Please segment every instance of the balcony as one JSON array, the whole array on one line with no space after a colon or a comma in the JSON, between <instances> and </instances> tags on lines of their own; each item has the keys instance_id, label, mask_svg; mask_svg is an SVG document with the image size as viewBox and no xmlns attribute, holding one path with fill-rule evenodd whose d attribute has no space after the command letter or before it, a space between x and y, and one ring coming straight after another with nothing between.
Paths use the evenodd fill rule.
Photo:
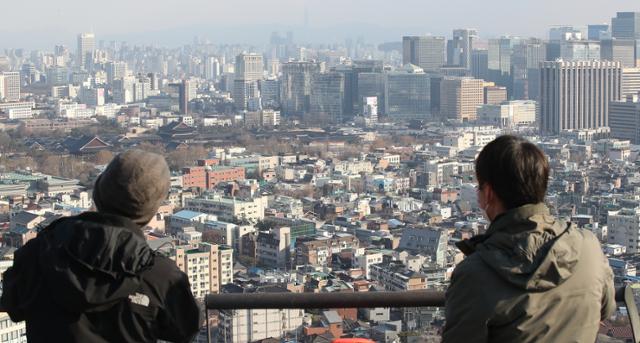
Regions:
<instances>
[{"instance_id":1,"label":"balcony","mask_svg":"<svg viewBox=\"0 0 640 343\"><path fill-rule=\"evenodd\" d=\"M238 293L210 294L205 297L206 310L239 310L262 309L328 309L335 308L339 309L354 308L405 308L428 307L445 307L445 292L425 290L416 291L386 292L321 293ZM619 287L616 291L616 300L620 306L625 306L633 335L633 342L640 343L640 318L636 305L640 300L640 284Z\"/></svg>"}]
</instances>

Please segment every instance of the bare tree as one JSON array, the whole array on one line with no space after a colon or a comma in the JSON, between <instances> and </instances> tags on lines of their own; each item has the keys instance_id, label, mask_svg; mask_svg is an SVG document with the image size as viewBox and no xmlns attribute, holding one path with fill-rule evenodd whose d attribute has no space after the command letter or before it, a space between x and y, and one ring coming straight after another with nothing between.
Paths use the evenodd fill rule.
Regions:
<instances>
[{"instance_id":1,"label":"bare tree","mask_svg":"<svg viewBox=\"0 0 640 343\"><path fill-rule=\"evenodd\" d=\"M94 160L96 164L101 165L109 163L112 159L113 159L114 155L111 151L107 150L101 150L94 156Z\"/></svg>"}]
</instances>

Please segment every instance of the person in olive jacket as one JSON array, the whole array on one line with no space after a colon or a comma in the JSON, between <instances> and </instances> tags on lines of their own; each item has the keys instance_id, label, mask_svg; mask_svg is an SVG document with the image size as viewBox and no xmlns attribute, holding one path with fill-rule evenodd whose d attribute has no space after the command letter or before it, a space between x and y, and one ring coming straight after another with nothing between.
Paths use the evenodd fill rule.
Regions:
<instances>
[{"instance_id":1,"label":"person in olive jacket","mask_svg":"<svg viewBox=\"0 0 640 343\"><path fill-rule=\"evenodd\" d=\"M554 218L543 202L546 193L549 174L548 160L542 151L533 144L519 137L506 135L496 138L483 149L476 160L477 194L479 205L491 223L486 233L458 242L458 247L467 257L455 267L446 296L446 320L443 336L443 343L468 342L585 342L594 343L601 321L609 317L615 309L613 275L597 238L589 231L578 228L568 222Z\"/></svg>"},{"instance_id":2,"label":"person in olive jacket","mask_svg":"<svg viewBox=\"0 0 640 343\"><path fill-rule=\"evenodd\" d=\"M146 242L142 229L153 217L168 194L170 179L169 170L163 156L138 150L129 150L115 157L95 182L93 197L97 212L88 212L75 216L58 219L39 232L37 236L15 252L14 265L3 274L3 291L0 303L13 321L25 321L28 342L154 342L160 339L175 342L189 342L196 336L200 328L199 309L191 292L187 276L178 269L174 262L152 250Z\"/></svg>"}]
</instances>

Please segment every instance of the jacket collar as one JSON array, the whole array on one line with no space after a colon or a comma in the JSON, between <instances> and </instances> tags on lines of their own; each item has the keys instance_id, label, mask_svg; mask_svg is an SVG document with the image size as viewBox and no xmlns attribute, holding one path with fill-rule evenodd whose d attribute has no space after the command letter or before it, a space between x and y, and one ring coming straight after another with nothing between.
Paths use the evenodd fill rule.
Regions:
<instances>
[{"instance_id":1,"label":"jacket collar","mask_svg":"<svg viewBox=\"0 0 640 343\"><path fill-rule=\"evenodd\" d=\"M121 216L106 213L96 212L85 212L76 216L75 218L88 221L102 224L116 227L120 227L132 232L135 235L144 238L144 235L140 227L128 218Z\"/></svg>"},{"instance_id":2,"label":"jacket collar","mask_svg":"<svg viewBox=\"0 0 640 343\"><path fill-rule=\"evenodd\" d=\"M534 215L549 215L550 213L548 207L543 203L539 203L535 204L527 204L507 211L496 217L489 227L485 234L477 235L471 238L456 243L456 246L467 256L475 252L476 246L484 242L496 232L502 232L510 234L516 234L526 230L526 226L518 225Z\"/></svg>"}]
</instances>

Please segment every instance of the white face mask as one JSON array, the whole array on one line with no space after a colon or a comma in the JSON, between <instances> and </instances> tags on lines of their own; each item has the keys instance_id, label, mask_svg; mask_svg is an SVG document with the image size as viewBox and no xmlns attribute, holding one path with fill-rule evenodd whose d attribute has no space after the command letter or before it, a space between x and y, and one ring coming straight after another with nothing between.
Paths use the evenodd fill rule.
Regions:
<instances>
[{"instance_id":1,"label":"white face mask","mask_svg":"<svg viewBox=\"0 0 640 343\"><path fill-rule=\"evenodd\" d=\"M480 199L481 195L481 191L480 186L477 190L477 198L478 208L479 206L481 210L483 215L486 219L490 221L489 217L487 213L487 208L488 210L489 206L488 202L485 202L485 206L484 207L481 205L482 201Z\"/></svg>"},{"instance_id":2,"label":"white face mask","mask_svg":"<svg viewBox=\"0 0 640 343\"><path fill-rule=\"evenodd\" d=\"M480 208L482 209L482 213L485 218L489 221L491 221L491 220L487 212L489 207L489 204L487 203L484 208Z\"/></svg>"}]
</instances>

